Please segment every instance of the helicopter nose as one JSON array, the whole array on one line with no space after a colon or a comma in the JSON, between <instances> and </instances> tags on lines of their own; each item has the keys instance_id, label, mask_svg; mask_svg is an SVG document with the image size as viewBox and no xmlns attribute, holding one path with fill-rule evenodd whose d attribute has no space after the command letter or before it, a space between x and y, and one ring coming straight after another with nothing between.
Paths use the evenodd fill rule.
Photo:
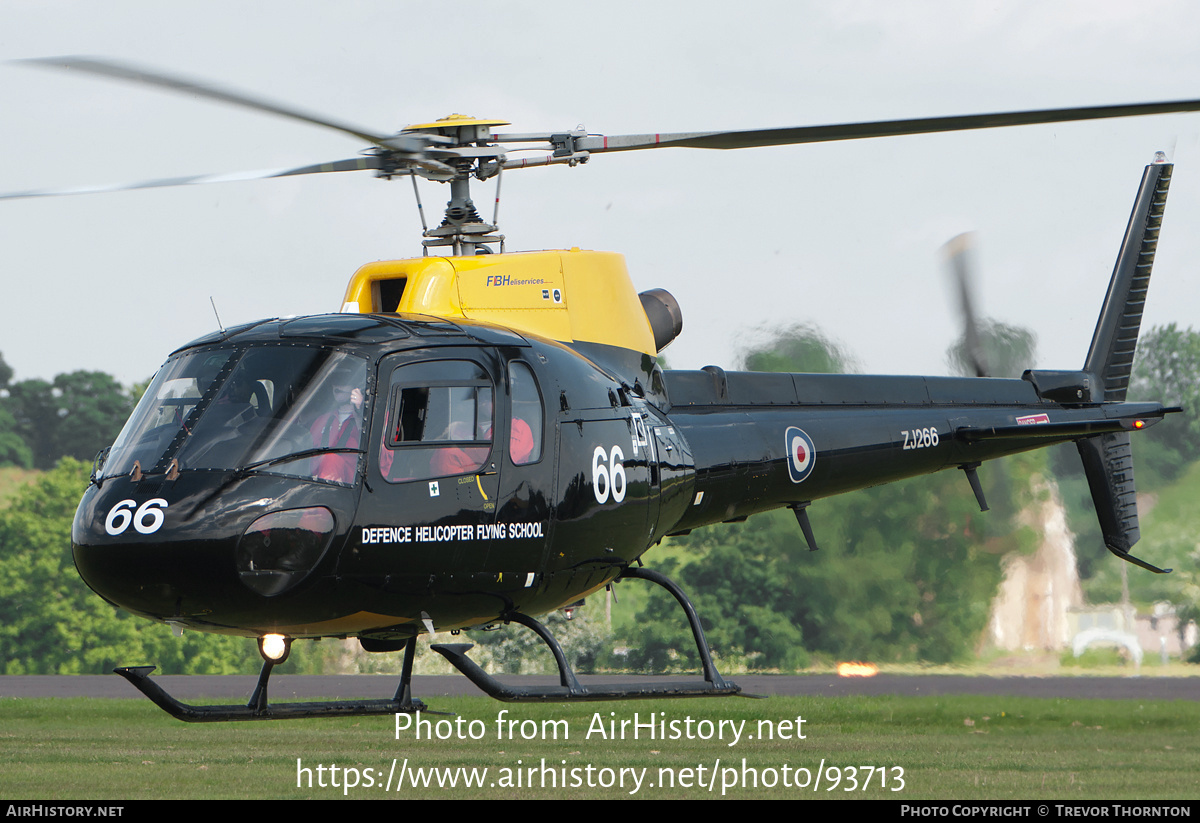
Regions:
<instances>
[{"instance_id":1,"label":"helicopter nose","mask_svg":"<svg viewBox=\"0 0 1200 823\"><path fill-rule=\"evenodd\" d=\"M282 609L296 608L302 581L311 581L335 544L353 522L354 490L262 475L229 482L230 476L186 472L168 487L113 478L88 490L77 512L72 535L74 562L86 584L109 602L133 612L160 620L194 621L231 627L256 626Z\"/></svg>"}]
</instances>

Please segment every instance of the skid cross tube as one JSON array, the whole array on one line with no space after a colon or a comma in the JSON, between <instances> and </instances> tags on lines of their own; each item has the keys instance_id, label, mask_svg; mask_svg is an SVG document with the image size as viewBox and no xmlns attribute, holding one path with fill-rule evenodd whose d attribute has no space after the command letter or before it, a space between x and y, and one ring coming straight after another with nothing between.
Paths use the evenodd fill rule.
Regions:
<instances>
[{"instance_id":1,"label":"skid cross tube","mask_svg":"<svg viewBox=\"0 0 1200 823\"><path fill-rule=\"evenodd\" d=\"M545 687L534 686L524 687L507 685L488 674L466 655L473 644L448 644L431 646L490 697L506 702L549 702L596 701L674 697L712 697L741 695L741 687L722 678L717 671L695 608L680 588L664 575L647 569L629 567L619 576L648 580L666 588L686 611L704 670L704 682L660 682L600 684L582 685L567 662L560 645L546 627L530 616L518 613L510 613L504 617L509 622L516 622L533 630L551 650L559 670L560 685Z\"/></svg>"}]
</instances>

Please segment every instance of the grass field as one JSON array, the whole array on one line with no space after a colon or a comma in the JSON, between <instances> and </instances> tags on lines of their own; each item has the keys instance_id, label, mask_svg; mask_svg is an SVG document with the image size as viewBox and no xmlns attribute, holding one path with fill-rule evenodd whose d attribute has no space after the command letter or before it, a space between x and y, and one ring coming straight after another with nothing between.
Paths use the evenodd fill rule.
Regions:
<instances>
[{"instance_id":1,"label":"grass field","mask_svg":"<svg viewBox=\"0 0 1200 823\"><path fill-rule=\"evenodd\" d=\"M5 799L356 798L735 798L884 799L1155 800L1200 798L1200 702L1103 701L981 697L917 698L781 698L511 706L474 698L439 698L437 707L457 716L424 716L420 740L411 728L397 734L395 717L191 725L173 720L143 700L7 699L0 703L0 796ZM667 739L642 727L634 740L635 720L664 722ZM483 785L465 789L468 774ZM459 784L439 788L439 779Z\"/></svg>"}]
</instances>

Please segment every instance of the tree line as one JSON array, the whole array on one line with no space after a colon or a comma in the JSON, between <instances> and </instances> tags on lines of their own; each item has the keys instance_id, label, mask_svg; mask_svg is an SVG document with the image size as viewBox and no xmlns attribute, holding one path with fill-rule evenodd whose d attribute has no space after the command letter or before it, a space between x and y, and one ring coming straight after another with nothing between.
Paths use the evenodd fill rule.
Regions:
<instances>
[{"instance_id":1,"label":"tree line","mask_svg":"<svg viewBox=\"0 0 1200 823\"><path fill-rule=\"evenodd\" d=\"M90 462L98 451L111 444L131 412L145 385L127 389L109 374L93 371L78 371L56 375L52 381L37 378L13 382L13 371L0 354L0 464L49 470L64 456Z\"/></svg>"}]
</instances>

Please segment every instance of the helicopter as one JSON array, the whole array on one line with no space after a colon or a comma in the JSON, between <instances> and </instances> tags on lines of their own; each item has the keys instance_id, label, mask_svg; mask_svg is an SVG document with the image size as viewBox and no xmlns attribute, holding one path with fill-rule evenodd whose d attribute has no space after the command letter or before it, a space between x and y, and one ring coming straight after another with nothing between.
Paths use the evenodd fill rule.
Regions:
<instances>
[{"instance_id":1,"label":"helicopter","mask_svg":"<svg viewBox=\"0 0 1200 823\"><path fill-rule=\"evenodd\" d=\"M516 623L535 632L557 660L559 685L518 687L501 683L470 660L470 643L431 646L490 697L513 702L733 696L742 690L718 673L695 608L679 585L640 562L662 538L780 508L792 510L810 551L819 548L809 509L824 497L945 469L962 470L982 510L988 509L977 470L987 460L1069 441L1077 445L1109 552L1153 572L1167 572L1130 554L1139 534L1129 435L1180 409L1125 398L1172 167L1160 153L1144 172L1088 354L1080 370L1027 370L1020 379L977 377L868 376L662 369L656 357L683 331L682 309L662 288L638 293L620 254L577 249L510 253L496 222L479 216L469 186L524 167L585 164L596 154L657 148L734 149L1200 110L1197 100L726 132L601 136L578 129L535 133L496 132L507 121L459 115L383 134L209 84L106 60L75 57L23 61L187 93L344 132L370 146L356 158L288 169L158 180L101 189L141 188L350 171L411 180L422 216L417 178L449 185L450 198L439 226L423 224L422 257L367 263L350 278L339 313L270 319L219 329L175 350L160 369L114 443L98 455L71 530L74 562L85 583L114 606L175 627L254 638L265 662L247 705L193 706L176 700L151 679L152 665L115 670L163 709L185 722L408 713L427 708L411 691L417 636ZM582 685L551 632L537 619L629 578L667 588L687 615L702 663L702 681ZM405 654L394 698L271 704L268 679L297 639L355 638L367 652ZM4 199L83 193L97 189L54 189L0 195Z\"/></svg>"}]
</instances>

